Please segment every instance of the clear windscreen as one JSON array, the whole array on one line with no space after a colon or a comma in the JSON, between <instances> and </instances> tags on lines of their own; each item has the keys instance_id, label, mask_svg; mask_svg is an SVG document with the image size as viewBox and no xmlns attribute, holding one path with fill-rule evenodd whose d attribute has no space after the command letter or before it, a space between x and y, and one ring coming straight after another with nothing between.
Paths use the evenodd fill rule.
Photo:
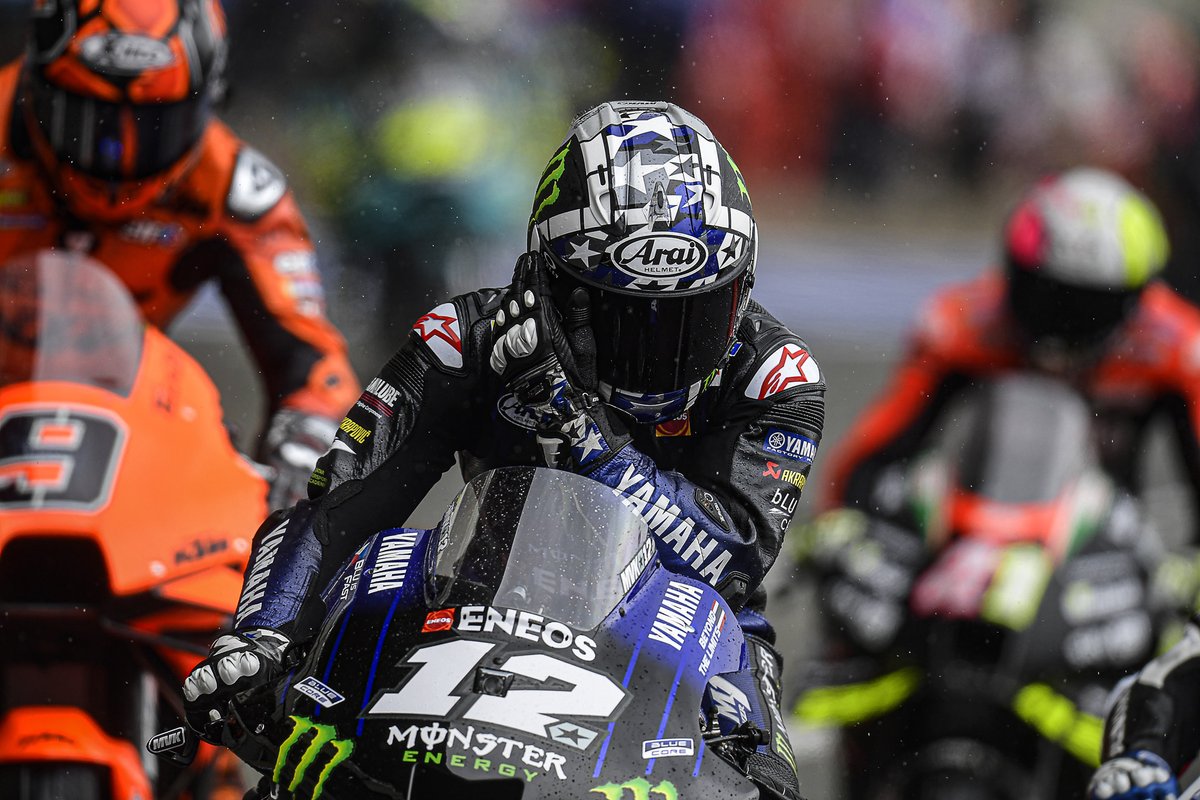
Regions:
<instances>
[{"instance_id":1,"label":"clear windscreen","mask_svg":"<svg viewBox=\"0 0 1200 800\"><path fill-rule=\"evenodd\" d=\"M45 250L19 257L0 266L0 386L29 381L63 381L86 384L127 396L133 385L140 361L144 330L141 314L121 282L102 264L77 254Z\"/></svg>"},{"instance_id":2,"label":"clear windscreen","mask_svg":"<svg viewBox=\"0 0 1200 800\"><path fill-rule=\"evenodd\" d=\"M586 631L596 627L618 604L654 552L644 521L605 485L571 473L531 467L513 467L489 471L472 480L455 501L436 530L437 550L430 569L431 604L436 607L480 604L531 611Z\"/></svg>"},{"instance_id":3,"label":"clear windscreen","mask_svg":"<svg viewBox=\"0 0 1200 800\"><path fill-rule=\"evenodd\" d=\"M1028 375L1002 379L987 387L973 423L957 456L957 479L960 487L982 497L1004 504L1045 503L1055 499L1094 462L1093 447L1090 435L1090 410L1076 392L1052 379Z\"/></svg>"}]
</instances>

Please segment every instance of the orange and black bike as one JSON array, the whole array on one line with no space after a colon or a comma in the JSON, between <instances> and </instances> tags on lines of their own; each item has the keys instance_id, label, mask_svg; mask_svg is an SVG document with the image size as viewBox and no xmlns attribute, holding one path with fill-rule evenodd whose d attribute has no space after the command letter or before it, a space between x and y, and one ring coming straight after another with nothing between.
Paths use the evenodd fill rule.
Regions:
<instances>
[{"instance_id":1,"label":"orange and black bike","mask_svg":"<svg viewBox=\"0 0 1200 800\"><path fill-rule=\"evenodd\" d=\"M178 718L178 681L233 612L253 531L266 514L266 483L252 464L236 451L223 424L218 392L202 368L166 335L144 324L128 291L101 264L78 255L44 251L0 267L0 798L118 800L206 797L212 769L175 770L150 756L139 745L158 729L160 718Z\"/></svg>"}]
</instances>

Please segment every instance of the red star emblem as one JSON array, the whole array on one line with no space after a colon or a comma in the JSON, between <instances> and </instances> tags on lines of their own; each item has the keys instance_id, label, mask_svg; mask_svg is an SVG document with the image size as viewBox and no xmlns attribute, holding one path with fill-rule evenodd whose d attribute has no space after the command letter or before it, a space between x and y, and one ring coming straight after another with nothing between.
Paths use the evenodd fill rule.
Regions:
<instances>
[{"instance_id":1,"label":"red star emblem","mask_svg":"<svg viewBox=\"0 0 1200 800\"><path fill-rule=\"evenodd\" d=\"M457 351L461 352L461 340L457 331L458 323L457 317L438 314L431 312L418 319L414 325L413 330L420 336L423 341L428 342L435 338L443 340L451 345Z\"/></svg>"},{"instance_id":2,"label":"red star emblem","mask_svg":"<svg viewBox=\"0 0 1200 800\"><path fill-rule=\"evenodd\" d=\"M804 365L810 358L808 351L796 346L785 346L781 348L779 361L765 376L758 399L762 399L784 390L795 384L801 384L811 382L804 371Z\"/></svg>"}]
</instances>

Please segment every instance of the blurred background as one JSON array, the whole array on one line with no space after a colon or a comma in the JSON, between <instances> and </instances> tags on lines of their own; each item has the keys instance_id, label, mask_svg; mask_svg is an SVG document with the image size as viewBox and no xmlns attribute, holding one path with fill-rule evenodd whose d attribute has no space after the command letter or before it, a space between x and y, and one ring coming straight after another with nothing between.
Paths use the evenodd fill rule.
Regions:
<instances>
[{"instance_id":1,"label":"blurred background","mask_svg":"<svg viewBox=\"0 0 1200 800\"><path fill-rule=\"evenodd\" d=\"M364 383L396 347L416 317L449 295L482 285L504 285L521 250L535 182L574 114L606 98L670 99L699 114L739 162L754 201L762 242L756 298L809 341L829 383L826 451L883 382L921 300L944 283L970 277L994 262L1004 216L1022 188L1045 172L1083 163L1121 172L1160 204L1174 247L1167 279L1194 300L1200 293L1200 3L1192 0L331 0L224 0L231 34L230 96L222 117L285 170L314 231L333 318L344 332ZM243 448L251 449L262 411L256 379L220 303L206 294L172 332L215 373ZM0 57L19 53L28 0L0 0ZM416 514L418 523L434 522L456 484L451 476ZM801 515L810 515L823 478L819 458ZM1165 464L1157 491L1172 495L1172 464Z\"/></svg>"},{"instance_id":2,"label":"blurred background","mask_svg":"<svg viewBox=\"0 0 1200 800\"><path fill-rule=\"evenodd\" d=\"M1190 0L640 0L224 0L231 34L230 97L220 116L285 170L317 238L333 318L347 336L360 376L369 379L420 314L454 292L506 282L519 252L536 179L576 113L607 97L668 98L698 113L734 155L746 176L760 223L762 247L756 298L808 340L829 378L827 443L832 443L882 380L920 301L941 284L973 275L994 262L1002 219L1022 187L1045 172L1083 163L1116 169L1155 198L1167 218L1173 242L1169 280L1193 298L1200 291L1200 3ZM245 442L259 427L258 388L219 304L209 295L175 326L174 334L221 372L229 413ZM0 0L0 57L19 53L28 0ZM810 494L821 487L819 463Z\"/></svg>"}]
</instances>

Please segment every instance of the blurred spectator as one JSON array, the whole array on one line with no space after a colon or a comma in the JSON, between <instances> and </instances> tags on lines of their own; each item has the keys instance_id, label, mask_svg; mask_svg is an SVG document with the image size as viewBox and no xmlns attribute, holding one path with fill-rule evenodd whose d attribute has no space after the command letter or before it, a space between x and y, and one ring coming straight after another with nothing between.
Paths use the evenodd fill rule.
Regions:
<instances>
[{"instance_id":1,"label":"blurred spectator","mask_svg":"<svg viewBox=\"0 0 1200 800\"><path fill-rule=\"evenodd\" d=\"M493 271L525 246L520 232L528 215L528 198L546 152L552 150L562 118L609 90L612 70L601 55L595 35L580 25L574 11L522 0L464 0L452 3L409 0L396 3L341 3L327 27L291 19L303 57L289 83L301 88L283 101L281 135L289 140L299 190L321 207L354 274L349 292L363 297L393 342L434 299L498 277ZM271 24L274 6L253 4L232 15L232 24L251 30ZM260 48L246 48L258 62L236 73L262 80L261 91L275 82L269 55Z\"/></svg>"}]
</instances>

